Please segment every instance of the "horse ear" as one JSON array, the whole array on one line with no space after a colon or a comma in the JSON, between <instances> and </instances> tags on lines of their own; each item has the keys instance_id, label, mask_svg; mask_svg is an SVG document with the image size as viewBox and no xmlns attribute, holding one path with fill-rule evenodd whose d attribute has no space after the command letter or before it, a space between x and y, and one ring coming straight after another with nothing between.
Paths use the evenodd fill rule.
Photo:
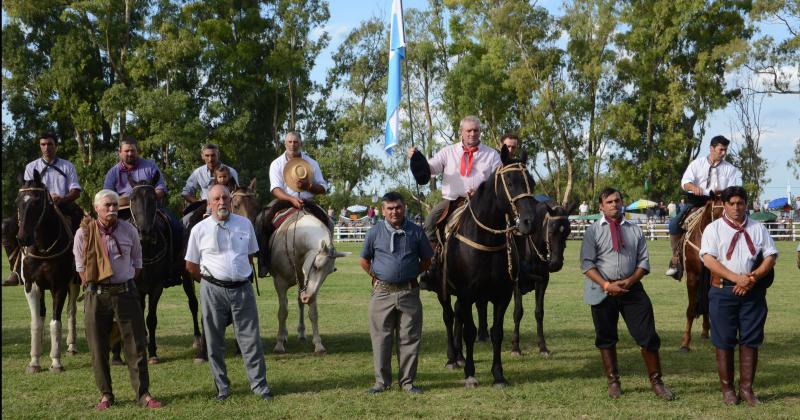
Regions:
<instances>
[{"instance_id":1,"label":"horse ear","mask_svg":"<svg viewBox=\"0 0 800 420\"><path fill-rule=\"evenodd\" d=\"M33 180L34 180L36 184L40 184L42 180L41 181L41 176L40 172L36 169L34 169L33 174Z\"/></svg>"},{"instance_id":2,"label":"horse ear","mask_svg":"<svg viewBox=\"0 0 800 420\"><path fill-rule=\"evenodd\" d=\"M505 144L503 144L500 151L501 159L501 161L503 165L507 165L509 163L510 159L510 155L508 150Z\"/></svg>"},{"instance_id":3,"label":"horse ear","mask_svg":"<svg viewBox=\"0 0 800 420\"><path fill-rule=\"evenodd\" d=\"M249 185L248 184L248 189L252 191L254 191L256 187L256 177L253 177Z\"/></svg>"},{"instance_id":4,"label":"horse ear","mask_svg":"<svg viewBox=\"0 0 800 420\"><path fill-rule=\"evenodd\" d=\"M347 252L335 251L332 256L334 257L332 258L339 258L348 256L352 254L351 252Z\"/></svg>"},{"instance_id":5,"label":"horse ear","mask_svg":"<svg viewBox=\"0 0 800 420\"><path fill-rule=\"evenodd\" d=\"M160 179L161 174L159 170L157 170L151 182L152 185L155 186L157 185Z\"/></svg>"},{"instance_id":6,"label":"horse ear","mask_svg":"<svg viewBox=\"0 0 800 420\"><path fill-rule=\"evenodd\" d=\"M523 149L520 156L520 159L523 164L527 163L528 156L527 151Z\"/></svg>"}]
</instances>

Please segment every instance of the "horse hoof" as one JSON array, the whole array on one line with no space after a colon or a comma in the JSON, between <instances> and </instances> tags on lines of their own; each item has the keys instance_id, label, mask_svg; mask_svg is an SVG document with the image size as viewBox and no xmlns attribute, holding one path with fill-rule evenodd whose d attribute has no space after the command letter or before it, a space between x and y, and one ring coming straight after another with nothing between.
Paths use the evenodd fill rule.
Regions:
<instances>
[{"instance_id":1,"label":"horse hoof","mask_svg":"<svg viewBox=\"0 0 800 420\"><path fill-rule=\"evenodd\" d=\"M508 382L504 381L496 381L493 383L493 387L497 389L502 389L507 387L508 386L509 386Z\"/></svg>"},{"instance_id":2,"label":"horse hoof","mask_svg":"<svg viewBox=\"0 0 800 420\"><path fill-rule=\"evenodd\" d=\"M201 342L199 338L195 338L192 343L192 349L197 350L199 350L201 346L200 345Z\"/></svg>"},{"instance_id":3,"label":"horse hoof","mask_svg":"<svg viewBox=\"0 0 800 420\"><path fill-rule=\"evenodd\" d=\"M51 366L49 369L50 372L55 373L61 373L65 370L63 366Z\"/></svg>"},{"instance_id":4,"label":"horse hoof","mask_svg":"<svg viewBox=\"0 0 800 420\"><path fill-rule=\"evenodd\" d=\"M478 381L473 377L469 377L465 379L465 388L469 389L473 389L478 387Z\"/></svg>"},{"instance_id":5,"label":"horse hoof","mask_svg":"<svg viewBox=\"0 0 800 420\"><path fill-rule=\"evenodd\" d=\"M689 347L687 346L681 346L678 351L681 353L689 353L690 351Z\"/></svg>"},{"instance_id":6,"label":"horse hoof","mask_svg":"<svg viewBox=\"0 0 800 420\"><path fill-rule=\"evenodd\" d=\"M542 358L546 358L546 359L551 357L551 353L549 351L545 350L546 351L540 351L539 354Z\"/></svg>"},{"instance_id":7,"label":"horse hoof","mask_svg":"<svg viewBox=\"0 0 800 420\"><path fill-rule=\"evenodd\" d=\"M447 364L446 362L445 368L448 370L455 370L456 368L456 364L454 363L448 362Z\"/></svg>"},{"instance_id":8,"label":"horse hoof","mask_svg":"<svg viewBox=\"0 0 800 420\"><path fill-rule=\"evenodd\" d=\"M150 357L148 360L148 365L153 365L158 364L160 363L160 359L157 357Z\"/></svg>"},{"instance_id":9,"label":"horse hoof","mask_svg":"<svg viewBox=\"0 0 800 420\"><path fill-rule=\"evenodd\" d=\"M123 361L120 359L115 359L117 358L113 359L112 358L111 365L116 366L120 366L124 365Z\"/></svg>"},{"instance_id":10,"label":"horse hoof","mask_svg":"<svg viewBox=\"0 0 800 420\"><path fill-rule=\"evenodd\" d=\"M462 368L464 367L466 363L465 360L461 359L459 359L456 361L456 365L460 368Z\"/></svg>"},{"instance_id":11,"label":"horse hoof","mask_svg":"<svg viewBox=\"0 0 800 420\"><path fill-rule=\"evenodd\" d=\"M323 356L327 354L326 350L324 348L323 350L319 350L314 352L314 356Z\"/></svg>"},{"instance_id":12,"label":"horse hoof","mask_svg":"<svg viewBox=\"0 0 800 420\"><path fill-rule=\"evenodd\" d=\"M306 340L306 336L302 335L303 336L298 336L298 340L301 342L305 342Z\"/></svg>"},{"instance_id":13,"label":"horse hoof","mask_svg":"<svg viewBox=\"0 0 800 420\"><path fill-rule=\"evenodd\" d=\"M78 351L76 350L68 350L67 353L69 356L74 356L78 354Z\"/></svg>"},{"instance_id":14,"label":"horse hoof","mask_svg":"<svg viewBox=\"0 0 800 420\"><path fill-rule=\"evenodd\" d=\"M40 373L42 370L40 366L30 366L30 365L26 367L26 372L27 374L31 374Z\"/></svg>"},{"instance_id":15,"label":"horse hoof","mask_svg":"<svg viewBox=\"0 0 800 420\"><path fill-rule=\"evenodd\" d=\"M482 342L483 343L491 341L489 340L491 339L487 336L479 336L477 339L478 342Z\"/></svg>"},{"instance_id":16,"label":"horse hoof","mask_svg":"<svg viewBox=\"0 0 800 420\"><path fill-rule=\"evenodd\" d=\"M704 339L708 339L710 338L708 333L701 333L701 338Z\"/></svg>"},{"instance_id":17,"label":"horse hoof","mask_svg":"<svg viewBox=\"0 0 800 420\"><path fill-rule=\"evenodd\" d=\"M208 362L208 360L204 358L200 357L196 357L194 360L194 363L197 364L202 364Z\"/></svg>"},{"instance_id":18,"label":"horse hoof","mask_svg":"<svg viewBox=\"0 0 800 420\"><path fill-rule=\"evenodd\" d=\"M276 354L281 354L279 355L286 354L286 350L283 348L277 348L277 347L272 351Z\"/></svg>"},{"instance_id":19,"label":"horse hoof","mask_svg":"<svg viewBox=\"0 0 800 420\"><path fill-rule=\"evenodd\" d=\"M511 356L516 357L521 357L523 355L521 351L517 350L512 350L511 352Z\"/></svg>"}]
</instances>

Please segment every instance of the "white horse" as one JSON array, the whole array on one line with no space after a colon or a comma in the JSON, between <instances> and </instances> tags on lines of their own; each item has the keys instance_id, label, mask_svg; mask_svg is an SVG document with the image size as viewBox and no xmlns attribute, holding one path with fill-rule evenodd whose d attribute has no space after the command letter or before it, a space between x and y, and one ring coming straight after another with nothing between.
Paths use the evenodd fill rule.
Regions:
<instances>
[{"instance_id":1,"label":"white horse","mask_svg":"<svg viewBox=\"0 0 800 420\"><path fill-rule=\"evenodd\" d=\"M284 353L288 335L286 325L288 310L287 292L290 287L299 284L298 291L299 320L298 329L298 338L305 341L304 304L309 306L309 318L312 324L314 355L323 355L327 351L322 344L318 329L318 316L316 295L327 276L335 271L335 259L350 254L335 251L331 238L331 233L327 226L313 215L305 211L299 211L288 217L274 233L270 239L270 271L273 277L279 304L278 317L279 326L274 353Z\"/></svg>"}]
</instances>

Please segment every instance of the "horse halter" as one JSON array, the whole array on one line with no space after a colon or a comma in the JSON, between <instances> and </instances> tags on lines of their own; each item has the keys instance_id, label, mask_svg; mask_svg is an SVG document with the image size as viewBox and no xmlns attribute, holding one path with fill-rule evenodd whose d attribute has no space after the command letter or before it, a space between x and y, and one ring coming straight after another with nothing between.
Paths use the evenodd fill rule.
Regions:
<instances>
[{"instance_id":1,"label":"horse halter","mask_svg":"<svg viewBox=\"0 0 800 420\"><path fill-rule=\"evenodd\" d=\"M529 234L529 239L530 243L537 255L539 259L543 262L549 262L551 256L550 233L550 221L561 220L568 219L568 216L551 216L549 212L546 212L543 222L542 226L545 232L544 239L545 237L545 244L546 252L544 257L536 246Z\"/></svg>"},{"instance_id":2,"label":"horse halter","mask_svg":"<svg viewBox=\"0 0 800 420\"><path fill-rule=\"evenodd\" d=\"M35 228L39 226L43 220L47 209L48 204L51 204L51 200L46 187L29 187L25 188L20 188L18 192L35 191L40 191L44 196L44 203L42 207L42 210L34 227ZM18 208L17 210L17 217L18 223L21 219L21 215Z\"/></svg>"},{"instance_id":3,"label":"horse halter","mask_svg":"<svg viewBox=\"0 0 800 420\"><path fill-rule=\"evenodd\" d=\"M526 166L522 163L516 163L505 166L502 166L497 169L495 173L495 180L494 185L495 193L497 193L497 188L498 178L502 181L502 185L507 199L512 208L512 211L514 215L515 225L518 223L519 217L519 213L516 206L516 201L528 197L532 197L534 196L526 175ZM521 172L525 185L525 191L512 197L508 187L508 183L505 177L506 174L512 172Z\"/></svg>"},{"instance_id":4,"label":"horse halter","mask_svg":"<svg viewBox=\"0 0 800 420\"><path fill-rule=\"evenodd\" d=\"M132 186L131 191L129 195L129 197L133 195L134 190L138 188L149 188L154 190L155 192L155 186L148 184L144 184L140 185L136 185ZM139 228L139 225L137 224L134 212L130 210L131 221L135 227Z\"/></svg>"}]
</instances>

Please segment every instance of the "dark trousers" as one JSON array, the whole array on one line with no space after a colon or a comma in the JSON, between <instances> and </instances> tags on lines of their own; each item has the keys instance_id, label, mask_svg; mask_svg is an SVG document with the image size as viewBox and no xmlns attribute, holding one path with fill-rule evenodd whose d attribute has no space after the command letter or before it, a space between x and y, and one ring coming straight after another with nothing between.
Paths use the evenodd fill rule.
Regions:
<instances>
[{"instance_id":1,"label":"dark trousers","mask_svg":"<svg viewBox=\"0 0 800 420\"><path fill-rule=\"evenodd\" d=\"M145 396L149 393L149 375L147 361L147 340L142 309L140 305L138 292L134 290L113 295L106 293L86 292L84 305L86 338L91 354L93 370L96 384L101 393L113 396L109 362L109 355L110 347L109 338L111 334L112 325L116 322L120 332L125 359L128 367L131 384L139 403L143 405Z\"/></svg>"},{"instance_id":2,"label":"dark trousers","mask_svg":"<svg viewBox=\"0 0 800 420\"><path fill-rule=\"evenodd\" d=\"M436 222L447 208L452 201L444 199L439 202L429 213L425 220L423 228L424 231L429 240L433 242L437 240L436 233Z\"/></svg>"},{"instance_id":3,"label":"dark trousers","mask_svg":"<svg viewBox=\"0 0 800 420\"><path fill-rule=\"evenodd\" d=\"M618 341L618 320L621 313L630 333L639 346L651 352L657 352L660 347L660 338L656 332L652 304L641 283L636 283L627 293L620 296L609 296L600 303L591 307L591 311L596 334L596 347L601 349L614 347Z\"/></svg>"},{"instance_id":4,"label":"dark trousers","mask_svg":"<svg viewBox=\"0 0 800 420\"><path fill-rule=\"evenodd\" d=\"M716 348L728 350L733 349L738 344L753 348L757 348L763 343L765 323L768 311L766 300L766 290L762 288L754 288L744 296L736 296L733 292L733 286L726 286L722 288L711 287L709 291L709 311L711 327L711 339Z\"/></svg>"}]
</instances>

